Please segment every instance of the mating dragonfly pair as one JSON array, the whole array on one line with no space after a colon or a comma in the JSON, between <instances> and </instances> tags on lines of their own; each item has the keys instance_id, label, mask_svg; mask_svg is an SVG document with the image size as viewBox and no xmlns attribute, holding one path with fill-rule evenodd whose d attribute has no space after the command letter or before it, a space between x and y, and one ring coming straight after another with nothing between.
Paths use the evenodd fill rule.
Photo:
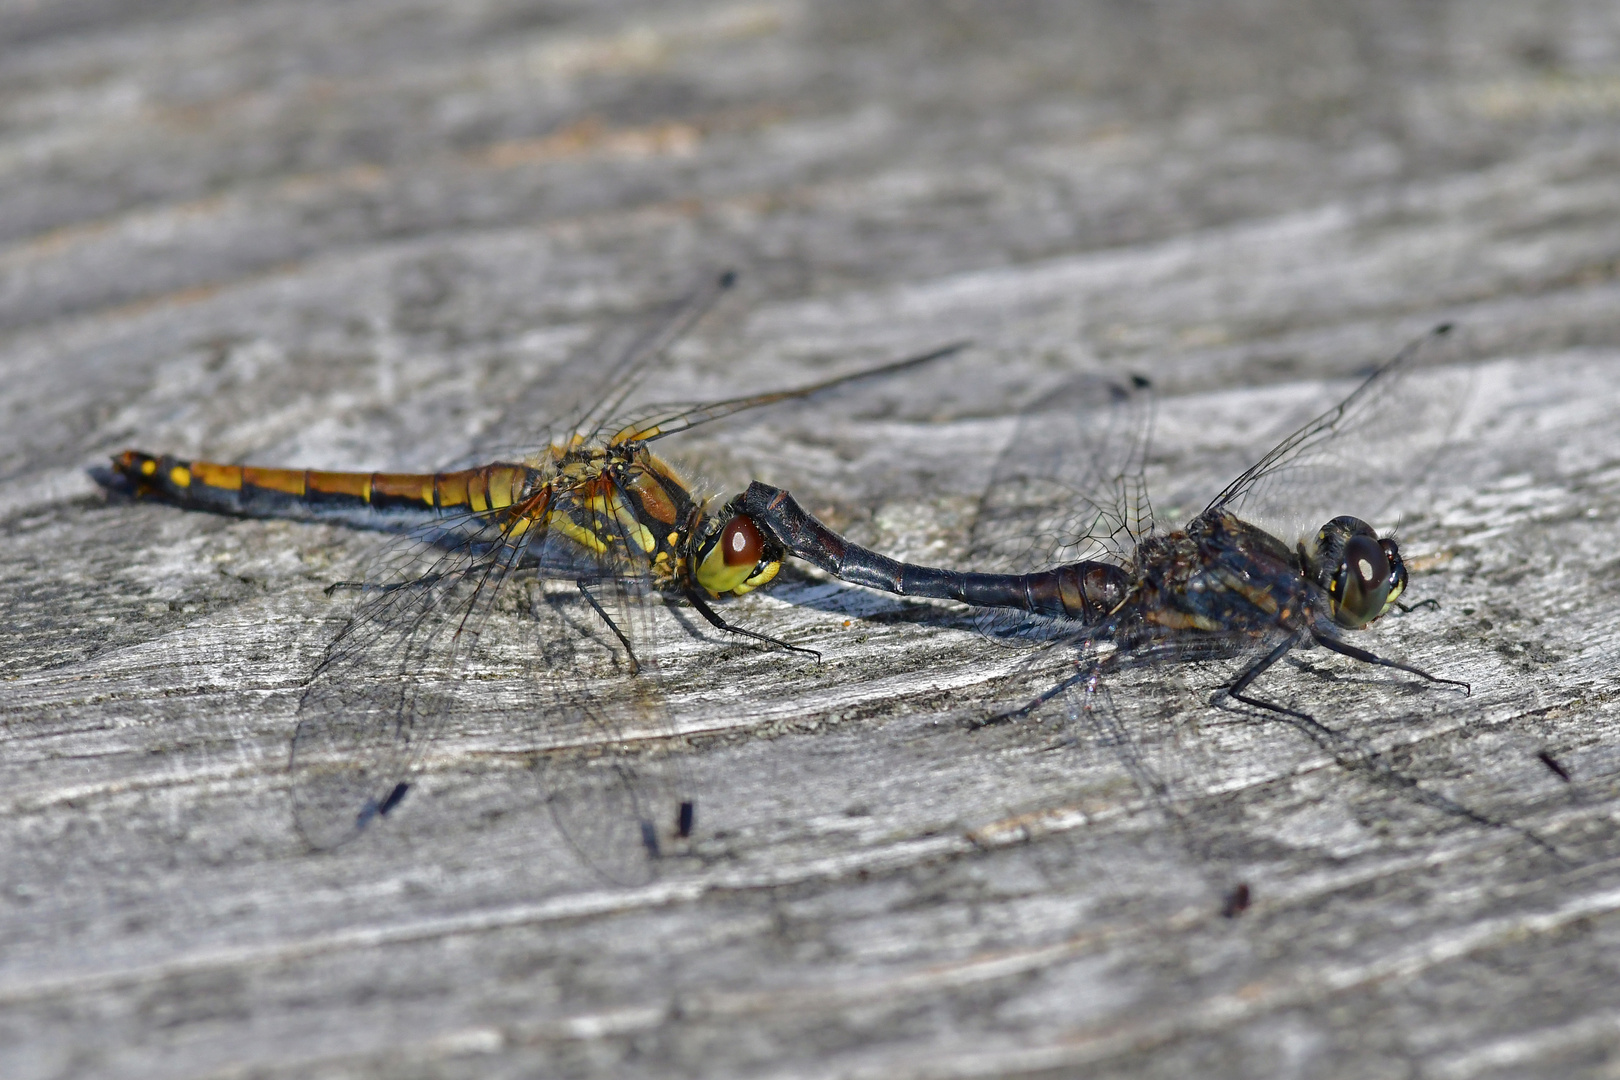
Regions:
<instances>
[{"instance_id":1,"label":"mating dragonfly pair","mask_svg":"<svg viewBox=\"0 0 1620 1080\"><path fill-rule=\"evenodd\" d=\"M334 584L328 593L355 591L359 602L302 693L290 761L296 826L312 848L337 847L397 807L445 715L456 708L455 683L510 641L538 693L528 705L554 753L543 777L554 818L582 858L610 879L627 882L649 876L663 853L695 828L695 798L667 759L673 731L659 685L655 606L683 599L716 627L776 647L806 651L727 621L711 603L765 586L790 553L856 585L998 609L1073 646L1074 671L1019 711L1062 695L1074 709L1096 710L1098 688L1109 671L1127 663L1220 655L1253 657L1226 692L1232 699L1315 725L1312 716L1254 695L1254 681L1289 650L1319 644L1352 658L1444 683L1449 681L1349 644L1344 632L1367 626L1395 606L1408 581L1397 543L1356 518L1339 516L1294 548L1238 513L1262 489L1303 490L1278 482L1292 474L1317 491L1336 451L1366 435L1413 422L1401 388L1424 350L1414 346L1373 372L1346 400L1297 431L1231 484L1183 530L1156 532L1142 480L1150 424L1146 381L1123 386L1082 379L1024 421L981 506L979 546L988 559L1025 568L1004 573L947 571L897 562L847 542L805 513L788 494L758 483L717 511L649 448L657 440L740 412L830 391L856 380L897 373L959 352L965 343L792 390L616 417L640 376L732 281L728 274L610 370L606 391L563 438L528 459L433 474L350 473L237 466L127 451L115 458L108 483L179 506L245 516L333 520L397 533L360 582ZM517 638L489 632L497 622L522 628Z\"/></svg>"}]
</instances>

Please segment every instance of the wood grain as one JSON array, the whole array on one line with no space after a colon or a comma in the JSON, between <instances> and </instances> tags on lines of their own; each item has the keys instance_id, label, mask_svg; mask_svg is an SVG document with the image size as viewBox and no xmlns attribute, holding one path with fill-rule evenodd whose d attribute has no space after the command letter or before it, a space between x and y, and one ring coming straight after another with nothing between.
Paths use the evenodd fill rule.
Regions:
<instances>
[{"instance_id":1,"label":"wood grain","mask_svg":"<svg viewBox=\"0 0 1620 1080\"><path fill-rule=\"evenodd\" d=\"M988 3L218 3L0 4L0 913L0 1072L7 1076L1613 1076L1620 1060L1620 939L1614 679L1620 594L1620 19L1612 3ZM822 651L821 665L721 639L696 619L671 617L660 660L700 804L699 835L652 885L618 889L591 876L555 832L535 771L548 737L495 670L466 684L407 801L380 827L332 855L306 852L292 830L285 769L299 692L343 616L322 589L361 562L375 539L324 526L229 519L107 499L84 472L124 446L261 465L408 471L446 466L480 447L543 440L548 419L671 300L726 265L743 283L641 388L640 400L702 400L795 384L969 336L976 348L938 369L671 438L667 455L717 495L766 479L878 550L947 564L962 554L977 497L1024 401L1078 368L1150 374L1163 394L1153 469L1161 512L1192 509L1274 440L1282 423L1438 320L1458 321L1474 381L1454 451L1401 507L1417 597L1440 603L1377 629L1378 646L1473 685L1465 698L1308 653L1273 683L1377 747L1406 777L1515 827L1489 829L1428 808L1284 727L1206 705L1225 669L1187 669L1170 692L1121 678L1133 747L1169 779L1177 828L1096 732L1043 722L978 729L972 723L1033 685L1022 653L986 642L963 612L851 591L800 569L727 610L746 625Z\"/></svg>"}]
</instances>

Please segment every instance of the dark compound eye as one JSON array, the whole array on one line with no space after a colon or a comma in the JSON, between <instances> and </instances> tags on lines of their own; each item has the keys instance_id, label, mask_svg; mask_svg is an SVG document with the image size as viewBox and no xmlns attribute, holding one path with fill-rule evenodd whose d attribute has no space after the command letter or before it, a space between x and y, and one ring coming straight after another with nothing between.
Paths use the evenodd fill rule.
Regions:
<instances>
[{"instance_id":1,"label":"dark compound eye","mask_svg":"<svg viewBox=\"0 0 1620 1080\"><path fill-rule=\"evenodd\" d=\"M1355 625L1363 625L1382 612L1390 570L1388 560L1377 541L1365 536L1356 535L1347 539L1339 566L1334 578L1334 591L1340 607Z\"/></svg>"},{"instance_id":2,"label":"dark compound eye","mask_svg":"<svg viewBox=\"0 0 1620 1080\"><path fill-rule=\"evenodd\" d=\"M753 566L759 562L764 553L764 541L756 525L746 516L736 516L723 528L719 544L724 562L728 567Z\"/></svg>"},{"instance_id":3,"label":"dark compound eye","mask_svg":"<svg viewBox=\"0 0 1620 1080\"><path fill-rule=\"evenodd\" d=\"M1406 583L1406 573L1395 542L1390 539L1379 539L1369 524L1352 517L1340 517L1327 524L1317 535L1315 559L1309 569L1312 577L1327 590L1333 602L1333 619L1341 625L1353 629L1364 627L1387 611Z\"/></svg>"}]
</instances>

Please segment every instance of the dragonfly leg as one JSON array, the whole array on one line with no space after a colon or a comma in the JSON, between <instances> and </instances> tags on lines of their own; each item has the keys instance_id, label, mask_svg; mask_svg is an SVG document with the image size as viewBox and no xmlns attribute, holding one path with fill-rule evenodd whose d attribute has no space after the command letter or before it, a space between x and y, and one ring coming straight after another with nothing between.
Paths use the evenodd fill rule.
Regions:
<instances>
[{"instance_id":1,"label":"dragonfly leg","mask_svg":"<svg viewBox=\"0 0 1620 1080\"><path fill-rule=\"evenodd\" d=\"M1315 641L1328 649L1362 662L1390 668L1413 674L1434 682L1461 687L1466 694L1471 694L1471 687L1468 683L1436 676L1417 667L1380 657L1329 635L1317 635Z\"/></svg>"},{"instance_id":2,"label":"dragonfly leg","mask_svg":"<svg viewBox=\"0 0 1620 1080\"><path fill-rule=\"evenodd\" d=\"M629 658L631 675L639 673L640 663L627 637L589 591L584 581L575 581L579 591L589 604L622 644Z\"/></svg>"},{"instance_id":3,"label":"dragonfly leg","mask_svg":"<svg viewBox=\"0 0 1620 1080\"><path fill-rule=\"evenodd\" d=\"M687 592L687 600L716 628L766 643L782 649L813 656L819 664L822 655L816 650L794 645L766 635L729 623L709 605L705 598L695 592Z\"/></svg>"},{"instance_id":4,"label":"dragonfly leg","mask_svg":"<svg viewBox=\"0 0 1620 1080\"><path fill-rule=\"evenodd\" d=\"M1257 660L1244 670L1224 692L1232 699L1253 707L1294 717L1314 724L1314 719L1308 714L1262 699L1248 696L1245 691L1255 680L1291 650L1300 644L1300 637L1296 634L1285 640L1269 653Z\"/></svg>"},{"instance_id":5,"label":"dragonfly leg","mask_svg":"<svg viewBox=\"0 0 1620 1080\"><path fill-rule=\"evenodd\" d=\"M1043 705L1066 691L1076 683L1094 678L1097 673L1089 667L1073 675L1069 676L1033 699L1016 708L992 714L982 720L971 721L966 725L969 730L975 730L1004 723L1012 722L1026 718Z\"/></svg>"},{"instance_id":6,"label":"dragonfly leg","mask_svg":"<svg viewBox=\"0 0 1620 1080\"><path fill-rule=\"evenodd\" d=\"M1475 810L1444 795L1424 788L1414 779L1403 774L1369 743L1324 725L1308 714L1246 695L1242 692L1261 674L1300 642L1300 635L1293 635L1246 669L1225 693L1241 703L1287 717L1286 722L1309 737L1346 768L1361 771L1374 780L1404 792L1416 801L1445 813L1483 826L1513 831L1565 864L1569 862L1555 846L1532 830ZM1314 638L1316 642L1352 658L1417 674L1436 682L1467 686L1452 680L1440 679L1418 669L1387 660L1322 634Z\"/></svg>"}]
</instances>

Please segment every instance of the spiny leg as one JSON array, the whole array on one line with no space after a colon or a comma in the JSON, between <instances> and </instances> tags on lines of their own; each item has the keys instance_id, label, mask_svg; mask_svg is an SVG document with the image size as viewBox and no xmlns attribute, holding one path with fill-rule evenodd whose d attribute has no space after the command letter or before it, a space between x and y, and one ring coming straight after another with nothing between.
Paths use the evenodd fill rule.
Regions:
<instances>
[{"instance_id":1,"label":"spiny leg","mask_svg":"<svg viewBox=\"0 0 1620 1080\"><path fill-rule=\"evenodd\" d=\"M1297 634L1286 639L1270 652L1253 663L1224 691L1232 699L1256 708L1289 716L1313 723L1314 719L1307 714L1262 699L1246 696L1245 691L1255 680L1291 650L1299 644L1300 638Z\"/></svg>"},{"instance_id":2,"label":"spiny leg","mask_svg":"<svg viewBox=\"0 0 1620 1080\"><path fill-rule=\"evenodd\" d=\"M1286 639L1270 652L1247 667L1225 691L1227 696L1246 705L1290 718L1291 722L1333 753L1344 763L1345 745L1354 748L1357 756L1371 762L1379 759L1377 752L1355 740L1323 725L1310 714L1245 694L1246 689L1262 674L1300 643L1302 634L1295 634ZM1316 637L1317 642L1354 659L1411 672L1437 682L1468 686L1431 675L1418 669L1390 661L1331 638Z\"/></svg>"},{"instance_id":3,"label":"spiny leg","mask_svg":"<svg viewBox=\"0 0 1620 1080\"><path fill-rule=\"evenodd\" d=\"M1471 694L1471 687L1468 683L1436 676L1417 667L1383 658L1331 636L1317 635L1315 641L1327 649L1366 663L1395 669L1419 676L1433 682L1462 687L1467 694Z\"/></svg>"},{"instance_id":4,"label":"spiny leg","mask_svg":"<svg viewBox=\"0 0 1620 1080\"><path fill-rule=\"evenodd\" d=\"M629 658L631 675L639 674L640 664L627 637L590 592L583 580L576 580L576 586L581 594L622 644Z\"/></svg>"},{"instance_id":5,"label":"spiny leg","mask_svg":"<svg viewBox=\"0 0 1620 1080\"><path fill-rule=\"evenodd\" d=\"M1244 694L1253 681L1299 643L1301 635L1293 635L1248 667L1226 691L1228 696L1244 704L1279 715L1330 754L1343 768L1363 770L1387 786L1399 789L1419 803L1485 827L1512 830L1561 862L1568 862L1555 846L1532 830L1485 814L1423 787L1397 769L1377 750L1365 742L1326 726L1309 714ZM1316 641L1333 650L1359 660L1410 672L1434 681L1467 687L1465 683L1440 678L1418 669L1390 661L1331 638L1317 636Z\"/></svg>"},{"instance_id":6,"label":"spiny leg","mask_svg":"<svg viewBox=\"0 0 1620 1080\"><path fill-rule=\"evenodd\" d=\"M1023 705L1016 708L992 714L982 720L970 721L967 725L968 730L972 730L1025 719L1036 710L1067 690L1076 683L1093 678L1096 674L1094 666L1088 666L1075 674L1064 678L1055 685Z\"/></svg>"},{"instance_id":7,"label":"spiny leg","mask_svg":"<svg viewBox=\"0 0 1620 1080\"><path fill-rule=\"evenodd\" d=\"M821 655L819 651L791 644L761 633L737 626L728 622L712 608L702 596L694 591L687 594L688 601L716 628L766 643L788 651L796 652L814 657L817 662L821 662Z\"/></svg>"}]
</instances>

